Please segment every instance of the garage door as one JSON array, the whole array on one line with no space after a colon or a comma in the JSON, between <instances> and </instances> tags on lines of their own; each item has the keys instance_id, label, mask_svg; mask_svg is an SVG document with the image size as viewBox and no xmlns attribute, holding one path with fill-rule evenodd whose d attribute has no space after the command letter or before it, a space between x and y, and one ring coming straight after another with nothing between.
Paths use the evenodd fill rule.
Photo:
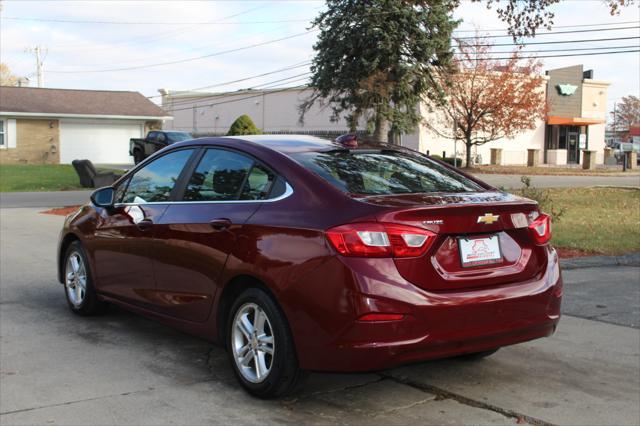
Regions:
<instances>
[{"instance_id":1,"label":"garage door","mask_svg":"<svg viewBox=\"0 0 640 426\"><path fill-rule=\"evenodd\" d=\"M128 122L117 123L113 122L106 123L86 121L60 121L60 163L69 164L75 159L88 159L95 164L132 164L132 159L129 155L129 138L142 138L143 124L139 122L134 123Z\"/></svg>"}]
</instances>

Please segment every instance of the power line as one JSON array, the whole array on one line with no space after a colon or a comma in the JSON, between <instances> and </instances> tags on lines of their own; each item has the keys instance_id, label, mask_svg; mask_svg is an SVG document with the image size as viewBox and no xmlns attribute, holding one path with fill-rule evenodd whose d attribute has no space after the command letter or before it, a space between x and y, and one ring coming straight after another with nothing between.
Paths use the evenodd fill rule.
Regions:
<instances>
[{"instance_id":1,"label":"power line","mask_svg":"<svg viewBox=\"0 0 640 426\"><path fill-rule=\"evenodd\" d=\"M311 19L293 19L271 20L241 21L226 21L222 20L216 21L184 22L168 22L146 21L119 21L97 20L81 20L59 19L55 19L28 17L3 17L2 20L28 21L60 23L81 24L96 24L119 25L208 25L212 24L219 25L232 25L255 24L287 23L302 22L309 22Z\"/></svg>"},{"instance_id":2,"label":"power line","mask_svg":"<svg viewBox=\"0 0 640 426\"><path fill-rule=\"evenodd\" d=\"M558 44L575 43L596 42L605 41L622 40L639 39L639 36L632 37L621 37L611 38L589 39L570 40L560 41L531 42L519 43L511 43L489 44L468 44L469 46L478 47L486 47L509 46L522 46L535 45Z\"/></svg>"},{"instance_id":3,"label":"power line","mask_svg":"<svg viewBox=\"0 0 640 426\"><path fill-rule=\"evenodd\" d=\"M207 95L205 96L200 96L196 99L174 100L170 101L170 107L180 106L208 100L228 97L237 95L238 91L234 92L208 94L204 93L198 95ZM300 74L256 85L250 88L242 89L239 91L253 90L260 89L260 90L268 88L276 84L286 82L289 84L296 82L296 81L307 80L310 72ZM288 81L287 80L297 79L298 80ZM306 77L302 79L298 77Z\"/></svg>"},{"instance_id":4,"label":"power line","mask_svg":"<svg viewBox=\"0 0 640 426\"><path fill-rule=\"evenodd\" d=\"M500 51L496 51L484 52L481 54L509 54L513 53L524 54L532 53L555 52L562 52L585 51L597 50L616 49L621 49L638 48L638 45L627 45L623 46L603 46L599 47L577 48L555 49L547 49L535 50L531 51L523 50L514 52ZM463 52L454 52L454 54L463 54ZM474 54L473 52L468 54Z\"/></svg>"},{"instance_id":5,"label":"power line","mask_svg":"<svg viewBox=\"0 0 640 426\"><path fill-rule=\"evenodd\" d=\"M176 112L185 110L189 110L215 106L263 96L263 92L255 95L208 104L191 106L186 108L170 109L167 111L172 112ZM530 57L533 59L538 59L556 57L590 56L595 55L617 54L624 53L631 53L640 52L640 48L636 50L615 51L609 52L601 52L577 54L555 55L545 55ZM512 58L506 57L504 58L481 58L471 59L476 61L487 60L507 60ZM224 94L215 95L216 97L226 97L237 96L239 93L228 93ZM269 94L274 93L278 93L292 89L297 87L285 87L279 90L269 92Z\"/></svg>"},{"instance_id":6,"label":"power line","mask_svg":"<svg viewBox=\"0 0 640 426\"><path fill-rule=\"evenodd\" d=\"M553 28L572 28L595 27L617 25L635 24L640 23L637 19L636 21L625 21L621 22L601 23L582 24L566 25L553 25ZM496 31L505 32L510 30L502 28L503 29L480 29L454 30L454 32L468 32L489 31Z\"/></svg>"},{"instance_id":7,"label":"power line","mask_svg":"<svg viewBox=\"0 0 640 426\"><path fill-rule=\"evenodd\" d=\"M536 37L546 35L566 34L573 33L593 32L610 31L614 31L630 29L640 29L640 26L628 26L626 27L608 28L586 29L582 30L560 31L552 31L546 32L536 33ZM464 37L453 37L460 40L481 38L511 38L513 35L492 35L482 36L480 32L477 37L472 36Z\"/></svg>"},{"instance_id":8,"label":"power line","mask_svg":"<svg viewBox=\"0 0 640 426\"><path fill-rule=\"evenodd\" d=\"M98 73L107 72L124 71L148 68L174 64L188 62L212 57L249 49L266 45L306 35L318 30L307 30L307 31L280 38L232 49L216 52L210 54L194 57L164 62L159 63L127 67L96 70L51 70L47 72L54 73L74 74L81 73Z\"/></svg>"},{"instance_id":9,"label":"power line","mask_svg":"<svg viewBox=\"0 0 640 426\"><path fill-rule=\"evenodd\" d=\"M130 38L109 43L110 44L137 44L138 41L152 40L165 38L168 36L174 35L193 30L191 26L185 24L185 28L180 28L167 31L166 30L160 33L154 32L153 34L149 34L136 38ZM265 7L266 6L258 6L260 7L255 7L221 18L222 20L229 19L256 11ZM76 43L74 44L70 44L56 45L56 49L64 48L85 47L91 46L87 43L80 44ZM103 45L107 43L98 43L98 45Z\"/></svg>"},{"instance_id":10,"label":"power line","mask_svg":"<svg viewBox=\"0 0 640 426\"><path fill-rule=\"evenodd\" d=\"M170 110L167 112L176 112L180 111L198 109L207 107L211 107L240 101L264 96L264 93L260 93L253 95L249 96L230 100L226 101L217 102L209 104L196 106L185 108ZM288 87L278 88L281 90L274 90L269 92L269 94L279 93L300 87L305 87L303 86L291 86L293 87ZM227 94L226 97L234 96L232 94Z\"/></svg>"},{"instance_id":11,"label":"power line","mask_svg":"<svg viewBox=\"0 0 640 426\"><path fill-rule=\"evenodd\" d=\"M149 68L193 61L221 55L258 47L290 39L306 35L318 30L316 29L311 29L304 32L276 39L228 50L222 51L200 56L152 64L107 69L91 70L52 70L47 72L56 73L74 74L81 73L96 73L124 71ZM621 37L580 40L550 41L540 42L510 43L488 44L481 44L469 45L477 47L483 46L488 47L511 46L521 46L536 45L555 44L578 43L608 41L638 39L640 37Z\"/></svg>"},{"instance_id":12,"label":"power line","mask_svg":"<svg viewBox=\"0 0 640 426\"><path fill-rule=\"evenodd\" d=\"M224 82L196 88L189 89L185 91L194 91L208 89L221 86L228 85L245 81L251 80L257 78L266 76L299 68L310 65L312 63L309 61L305 61L307 62L293 64L289 66L268 72L260 74L254 75L231 81ZM163 95L156 95L147 97L149 99L157 98Z\"/></svg>"},{"instance_id":13,"label":"power line","mask_svg":"<svg viewBox=\"0 0 640 426\"><path fill-rule=\"evenodd\" d=\"M523 56L518 59L537 59L548 58L563 57L586 56L605 55L610 54L631 53L640 52L640 48L636 50L625 50L606 52L593 52L587 53L569 54L551 55L529 56ZM481 61L486 60L507 60L514 59L511 57L504 57L500 58L470 58L469 60Z\"/></svg>"},{"instance_id":14,"label":"power line","mask_svg":"<svg viewBox=\"0 0 640 426\"><path fill-rule=\"evenodd\" d=\"M289 66L272 71L264 73L246 77L239 79L191 89L187 89L186 92L208 89L246 81L261 77L291 70L307 66L311 64L311 61L307 61L299 64L293 64ZM558 49L544 49L532 51L521 51L517 53L522 54L556 52L573 52L612 49L632 49L637 47L637 45L627 45L623 46L614 46L598 47ZM262 84L267 84L288 80L298 76L294 76ZM507 55L512 52L487 52L487 54L498 54ZM221 94L216 94L199 99L200 100L218 96ZM193 102L189 100L178 101L177 104ZM161 97L163 95L148 96L149 99ZM491 58L496 60L505 59L511 59L509 58ZM455 52L455 54L462 54L462 52ZM260 86L260 85L253 87L256 88Z\"/></svg>"}]
</instances>

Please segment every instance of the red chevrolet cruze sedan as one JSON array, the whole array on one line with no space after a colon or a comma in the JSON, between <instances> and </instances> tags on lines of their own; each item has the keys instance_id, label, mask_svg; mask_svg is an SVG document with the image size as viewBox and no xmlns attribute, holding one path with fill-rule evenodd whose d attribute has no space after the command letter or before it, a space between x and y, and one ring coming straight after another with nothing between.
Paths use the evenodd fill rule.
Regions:
<instances>
[{"instance_id":1,"label":"red chevrolet cruze sedan","mask_svg":"<svg viewBox=\"0 0 640 426\"><path fill-rule=\"evenodd\" d=\"M72 312L82 315L98 314L109 302L225 345L239 382L253 395L270 398L291 392L305 370L351 372L383 369L411 362L462 355L472 359L488 355L501 347L553 334L560 316L562 281L556 252L550 245L550 216L540 212L536 203L498 190L437 160L401 147L379 144L338 143L310 137L273 135L198 139L171 145L139 164L110 187L95 190L89 203L66 219L59 241L59 276Z\"/></svg>"}]
</instances>

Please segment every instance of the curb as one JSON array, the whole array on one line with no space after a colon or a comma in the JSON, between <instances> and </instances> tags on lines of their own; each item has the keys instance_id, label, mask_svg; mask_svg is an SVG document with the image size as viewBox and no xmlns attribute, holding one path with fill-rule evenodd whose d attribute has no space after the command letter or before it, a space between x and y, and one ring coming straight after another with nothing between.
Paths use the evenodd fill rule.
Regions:
<instances>
[{"instance_id":1,"label":"curb","mask_svg":"<svg viewBox=\"0 0 640 426\"><path fill-rule=\"evenodd\" d=\"M618 256L598 256L584 257L565 259L560 259L560 262L562 269L567 270L585 268L608 266L640 266L640 252L639 252Z\"/></svg>"}]
</instances>

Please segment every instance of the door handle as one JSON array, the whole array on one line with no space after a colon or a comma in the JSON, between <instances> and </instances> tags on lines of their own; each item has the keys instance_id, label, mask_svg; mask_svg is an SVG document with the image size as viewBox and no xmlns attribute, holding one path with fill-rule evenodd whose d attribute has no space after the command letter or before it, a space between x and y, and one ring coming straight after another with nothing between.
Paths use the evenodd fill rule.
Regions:
<instances>
[{"instance_id":1,"label":"door handle","mask_svg":"<svg viewBox=\"0 0 640 426\"><path fill-rule=\"evenodd\" d=\"M228 228L232 225L232 221L226 218L220 218L218 219L214 219L209 222L210 226L214 229L219 231L224 230Z\"/></svg>"},{"instance_id":2,"label":"door handle","mask_svg":"<svg viewBox=\"0 0 640 426\"><path fill-rule=\"evenodd\" d=\"M153 221L149 219L143 219L143 220L137 223L136 224L137 228L142 231L143 231L147 230L153 226Z\"/></svg>"}]
</instances>

